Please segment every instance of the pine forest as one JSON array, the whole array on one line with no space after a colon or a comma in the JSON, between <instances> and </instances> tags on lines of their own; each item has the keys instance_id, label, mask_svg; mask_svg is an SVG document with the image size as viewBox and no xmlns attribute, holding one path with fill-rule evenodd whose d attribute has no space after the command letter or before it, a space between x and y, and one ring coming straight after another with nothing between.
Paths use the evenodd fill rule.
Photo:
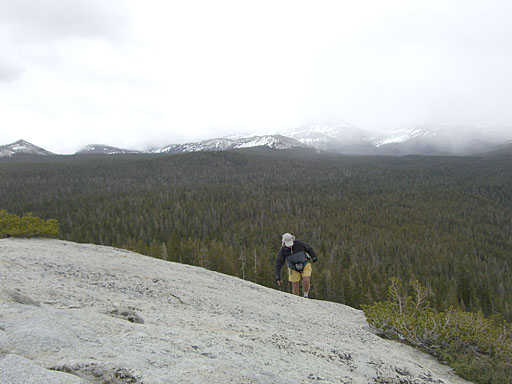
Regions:
<instances>
[{"instance_id":1,"label":"pine forest","mask_svg":"<svg viewBox=\"0 0 512 384\"><path fill-rule=\"evenodd\" d=\"M334 155L305 150L269 150L261 148L222 152L203 152L174 155L122 155L18 156L0 159L0 209L20 216L29 213L47 220L56 219L60 224L58 237L65 240L118 247L174 262L192 264L275 288L290 291L288 285L276 286L274 272L275 257L281 245L281 234L289 232L313 246L320 260L313 267L311 295L318 299L335 301L355 307L385 300L391 277L406 281L417 280L428 290L432 304L440 311L452 306L498 319L512 321L512 153L467 157L383 157Z\"/></svg>"}]
</instances>

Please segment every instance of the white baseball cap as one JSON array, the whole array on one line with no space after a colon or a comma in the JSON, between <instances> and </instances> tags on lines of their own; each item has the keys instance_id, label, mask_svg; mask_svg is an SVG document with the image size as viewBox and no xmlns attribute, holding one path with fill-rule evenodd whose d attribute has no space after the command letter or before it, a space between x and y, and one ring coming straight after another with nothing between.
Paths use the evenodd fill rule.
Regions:
<instances>
[{"instance_id":1,"label":"white baseball cap","mask_svg":"<svg viewBox=\"0 0 512 384\"><path fill-rule=\"evenodd\" d=\"M296 237L289 233L284 233L282 237L282 243L286 246L290 247L292 246L295 239L295 238Z\"/></svg>"}]
</instances>

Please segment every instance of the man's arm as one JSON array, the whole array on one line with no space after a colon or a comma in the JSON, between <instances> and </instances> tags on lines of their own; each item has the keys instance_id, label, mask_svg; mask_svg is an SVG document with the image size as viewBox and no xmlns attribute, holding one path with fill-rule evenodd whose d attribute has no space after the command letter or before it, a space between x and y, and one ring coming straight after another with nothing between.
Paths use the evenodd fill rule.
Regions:
<instances>
[{"instance_id":1,"label":"man's arm","mask_svg":"<svg viewBox=\"0 0 512 384\"><path fill-rule=\"evenodd\" d=\"M275 270L275 278L277 282L281 281L281 269L284 263L285 263L285 259L281 248L276 257Z\"/></svg>"},{"instance_id":2,"label":"man's arm","mask_svg":"<svg viewBox=\"0 0 512 384\"><path fill-rule=\"evenodd\" d=\"M311 260L314 262L317 262L318 260L318 258L312 247L307 244L308 243L302 242L303 245L306 252L311 256Z\"/></svg>"}]
</instances>

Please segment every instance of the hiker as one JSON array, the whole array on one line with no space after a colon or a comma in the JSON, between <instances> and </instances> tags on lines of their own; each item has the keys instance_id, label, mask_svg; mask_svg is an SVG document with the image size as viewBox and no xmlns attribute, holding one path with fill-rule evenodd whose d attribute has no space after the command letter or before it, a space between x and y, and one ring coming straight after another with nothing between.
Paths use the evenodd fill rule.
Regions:
<instances>
[{"instance_id":1,"label":"hiker","mask_svg":"<svg viewBox=\"0 0 512 384\"><path fill-rule=\"evenodd\" d=\"M276 282L280 286L282 282L281 277L281 269L286 260L287 261L288 267L288 278L292 285L293 294L298 295L300 294L299 283L302 277L303 283L303 294L306 299L309 295L310 283L310 279L312 271L310 260L315 263L319 260L312 248L307 244L300 240L296 240L294 236L289 233L285 233L282 237L282 246L276 258L275 270Z\"/></svg>"}]
</instances>

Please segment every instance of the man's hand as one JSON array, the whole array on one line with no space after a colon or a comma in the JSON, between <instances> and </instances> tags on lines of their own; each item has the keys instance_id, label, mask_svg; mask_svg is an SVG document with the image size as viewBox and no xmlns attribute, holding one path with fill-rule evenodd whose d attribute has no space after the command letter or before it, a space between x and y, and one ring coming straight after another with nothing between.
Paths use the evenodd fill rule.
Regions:
<instances>
[{"instance_id":1,"label":"man's hand","mask_svg":"<svg viewBox=\"0 0 512 384\"><path fill-rule=\"evenodd\" d=\"M277 285L280 286L282 282L282 280L276 280Z\"/></svg>"},{"instance_id":2,"label":"man's hand","mask_svg":"<svg viewBox=\"0 0 512 384\"><path fill-rule=\"evenodd\" d=\"M312 260L314 264L315 263L318 261L318 257L316 256L312 256Z\"/></svg>"}]
</instances>

